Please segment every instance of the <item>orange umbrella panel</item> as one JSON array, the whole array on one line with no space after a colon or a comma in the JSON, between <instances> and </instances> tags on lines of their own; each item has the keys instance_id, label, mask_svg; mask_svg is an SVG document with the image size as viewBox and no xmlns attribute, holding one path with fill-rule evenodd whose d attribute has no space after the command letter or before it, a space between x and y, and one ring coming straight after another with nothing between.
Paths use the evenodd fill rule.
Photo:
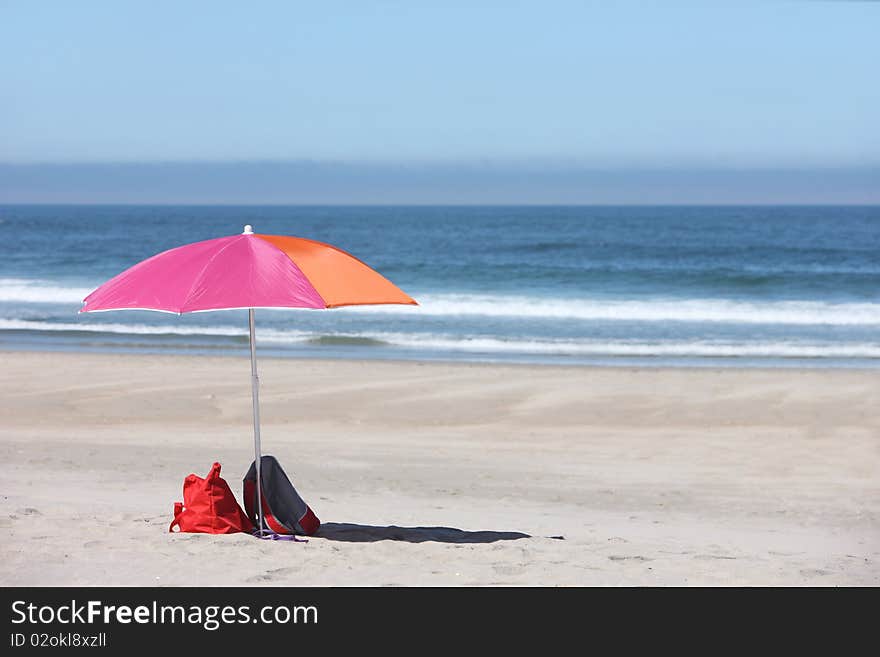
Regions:
<instances>
[{"instance_id":1,"label":"orange umbrella panel","mask_svg":"<svg viewBox=\"0 0 880 657\"><path fill-rule=\"evenodd\" d=\"M302 272L325 302L328 308L353 305L380 304L400 304L417 305L417 302L383 276L355 257L329 244L298 237L254 234L259 238L268 242L285 253Z\"/></svg>"}]
</instances>

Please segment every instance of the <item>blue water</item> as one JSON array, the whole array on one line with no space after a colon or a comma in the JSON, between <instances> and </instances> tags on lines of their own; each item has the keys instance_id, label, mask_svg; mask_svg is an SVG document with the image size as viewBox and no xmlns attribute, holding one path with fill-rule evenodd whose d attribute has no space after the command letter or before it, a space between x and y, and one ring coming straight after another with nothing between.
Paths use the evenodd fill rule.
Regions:
<instances>
[{"instance_id":1,"label":"blue water","mask_svg":"<svg viewBox=\"0 0 880 657\"><path fill-rule=\"evenodd\" d=\"M421 302L418 308L393 306L322 311L258 311L258 342L261 353L294 356L538 362L570 364L773 366L880 366L880 207L264 207L0 206L0 349L58 349L243 353L247 344L246 312L234 311L179 316L138 311L77 315L81 299L100 283L146 257L181 244L240 232L247 223L260 233L297 235L332 243L363 259Z\"/></svg>"}]
</instances>

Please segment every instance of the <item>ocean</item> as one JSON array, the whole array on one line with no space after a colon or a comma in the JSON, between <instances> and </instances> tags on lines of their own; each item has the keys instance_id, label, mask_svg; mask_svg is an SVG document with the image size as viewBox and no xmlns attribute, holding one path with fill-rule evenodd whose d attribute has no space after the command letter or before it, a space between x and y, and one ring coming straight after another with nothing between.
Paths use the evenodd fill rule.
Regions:
<instances>
[{"instance_id":1,"label":"ocean","mask_svg":"<svg viewBox=\"0 0 880 657\"><path fill-rule=\"evenodd\" d=\"M79 315L80 301L100 283L152 254L189 242L238 233L249 223L257 233L295 235L332 243L363 259L420 302L420 307L386 306L328 310L257 310L257 345L261 355L331 358L448 360L639 366L658 365L744 367L880 367L880 207L374 207L0 206L0 349L166 353L247 354L247 316L245 310L183 315L130 311Z\"/></svg>"}]
</instances>

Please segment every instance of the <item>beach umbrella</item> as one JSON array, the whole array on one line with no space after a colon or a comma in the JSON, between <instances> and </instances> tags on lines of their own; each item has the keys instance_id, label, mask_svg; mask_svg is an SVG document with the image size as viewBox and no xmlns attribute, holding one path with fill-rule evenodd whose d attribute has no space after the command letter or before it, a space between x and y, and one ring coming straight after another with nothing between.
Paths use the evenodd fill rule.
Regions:
<instances>
[{"instance_id":1,"label":"beach umbrella","mask_svg":"<svg viewBox=\"0 0 880 657\"><path fill-rule=\"evenodd\" d=\"M85 298L80 313L119 310L149 310L179 314L217 310L248 309L249 323L255 459L257 480L261 482L261 455L258 377L255 338L255 308L302 308L321 309L358 305L391 304L417 304L414 300L377 272L353 256L331 245L298 237L255 234L249 224L241 234L184 245L158 254L137 264L103 284ZM263 534L262 493L257 485L258 531Z\"/></svg>"}]
</instances>

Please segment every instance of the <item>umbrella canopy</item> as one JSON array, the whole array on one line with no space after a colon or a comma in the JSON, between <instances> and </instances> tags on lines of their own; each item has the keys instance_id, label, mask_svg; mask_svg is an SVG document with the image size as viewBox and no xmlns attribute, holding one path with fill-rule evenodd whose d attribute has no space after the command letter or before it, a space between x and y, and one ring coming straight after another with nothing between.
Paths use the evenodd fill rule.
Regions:
<instances>
[{"instance_id":1,"label":"umbrella canopy","mask_svg":"<svg viewBox=\"0 0 880 657\"><path fill-rule=\"evenodd\" d=\"M414 300L377 272L353 256L331 245L297 237L254 234L251 226L245 226L243 234L189 244L160 253L137 264L103 284L85 298L80 313L119 310L152 310L179 314L215 310L248 309L249 320L255 460L257 481L261 483L261 456L259 405L259 383L256 360L254 308L304 308L319 309L355 305L394 304L417 304ZM260 537L274 534L264 525L261 487L258 483L256 487Z\"/></svg>"},{"instance_id":2,"label":"umbrella canopy","mask_svg":"<svg viewBox=\"0 0 880 657\"><path fill-rule=\"evenodd\" d=\"M227 309L276 308L330 308L352 305L383 304L416 304L414 300L381 275L353 256L331 245L297 237L254 234L247 225L244 233L181 246L161 253L139 263L105 283L85 298L82 312L130 309L150 310L180 313Z\"/></svg>"}]
</instances>

